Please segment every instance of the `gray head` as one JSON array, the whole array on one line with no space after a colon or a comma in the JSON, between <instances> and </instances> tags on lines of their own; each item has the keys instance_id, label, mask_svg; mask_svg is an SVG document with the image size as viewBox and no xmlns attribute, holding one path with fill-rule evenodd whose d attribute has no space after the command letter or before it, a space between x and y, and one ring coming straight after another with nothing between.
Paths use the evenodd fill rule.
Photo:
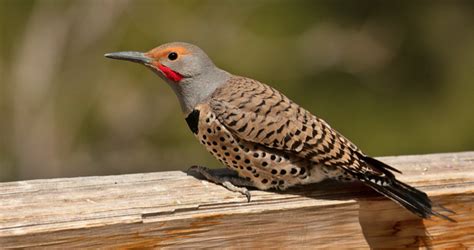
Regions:
<instances>
[{"instance_id":1,"label":"gray head","mask_svg":"<svg viewBox=\"0 0 474 250\"><path fill-rule=\"evenodd\" d=\"M230 74L216 67L212 61L203 50L196 46L191 44L179 42L174 42L161 45L145 53L139 52L120 52L104 54L108 58L131 61L142 64L149 68L156 73L173 88L180 102L182 109L185 114L189 113L196 105L205 101L214 92L216 88L224 84L229 79Z\"/></svg>"}]
</instances>

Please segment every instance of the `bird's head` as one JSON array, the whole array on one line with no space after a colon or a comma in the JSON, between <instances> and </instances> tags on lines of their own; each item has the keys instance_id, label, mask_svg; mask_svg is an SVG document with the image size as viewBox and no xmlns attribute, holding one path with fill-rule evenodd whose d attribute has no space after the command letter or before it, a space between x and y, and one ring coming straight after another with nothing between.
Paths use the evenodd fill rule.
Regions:
<instances>
[{"instance_id":1,"label":"bird's head","mask_svg":"<svg viewBox=\"0 0 474 250\"><path fill-rule=\"evenodd\" d=\"M217 68L212 61L203 50L196 46L188 43L178 42L174 42L161 45L147 52L140 52L132 51L108 53L104 56L109 58L134 62L144 65L156 73L171 86L176 93L185 113L189 112L193 107L201 102L209 96L215 89L226 81L229 77L228 73Z\"/></svg>"},{"instance_id":2,"label":"bird's head","mask_svg":"<svg viewBox=\"0 0 474 250\"><path fill-rule=\"evenodd\" d=\"M130 61L143 64L157 73L166 81L178 84L185 78L192 78L207 72L215 67L213 63L206 53L196 46L191 44L179 42L174 42L161 45L147 52L137 52L133 51L117 52L105 54L105 57L114 59Z\"/></svg>"}]
</instances>

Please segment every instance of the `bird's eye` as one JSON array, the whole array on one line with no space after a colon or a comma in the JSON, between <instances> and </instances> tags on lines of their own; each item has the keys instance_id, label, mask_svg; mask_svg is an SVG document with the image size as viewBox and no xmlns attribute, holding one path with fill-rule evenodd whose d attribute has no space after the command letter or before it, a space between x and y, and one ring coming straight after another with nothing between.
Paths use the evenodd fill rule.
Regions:
<instances>
[{"instance_id":1,"label":"bird's eye","mask_svg":"<svg viewBox=\"0 0 474 250\"><path fill-rule=\"evenodd\" d=\"M178 54L176 52L172 52L168 54L168 59L171 60L176 60L178 58Z\"/></svg>"}]
</instances>

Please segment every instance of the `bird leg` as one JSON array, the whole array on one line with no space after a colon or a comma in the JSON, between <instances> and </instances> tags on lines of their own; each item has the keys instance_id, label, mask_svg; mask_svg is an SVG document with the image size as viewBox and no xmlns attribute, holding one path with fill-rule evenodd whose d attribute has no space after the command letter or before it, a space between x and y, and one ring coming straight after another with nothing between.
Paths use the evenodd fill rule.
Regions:
<instances>
[{"instance_id":1,"label":"bird leg","mask_svg":"<svg viewBox=\"0 0 474 250\"><path fill-rule=\"evenodd\" d=\"M205 177L209 181L213 182L217 184L220 184L229 190L235 192L239 192L247 197L249 203L251 199L251 194L246 187L254 187L253 183L242 178L235 174L235 171L233 174L228 172L223 174L223 170L228 170L226 169L210 169L206 167L202 166L197 166L195 165L190 167L187 171L188 174L193 172L198 173Z\"/></svg>"}]
</instances>

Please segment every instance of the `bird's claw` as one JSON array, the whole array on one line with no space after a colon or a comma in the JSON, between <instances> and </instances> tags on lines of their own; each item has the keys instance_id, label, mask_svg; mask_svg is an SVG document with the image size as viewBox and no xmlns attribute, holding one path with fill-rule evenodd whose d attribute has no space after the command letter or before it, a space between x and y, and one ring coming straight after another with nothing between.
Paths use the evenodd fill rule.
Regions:
<instances>
[{"instance_id":1,"label":"bird's claw","mask_svg":"<svg viewBox=\"0 0 474 250\"><path fill-rule=\"evenodd\" d=\"M249 191L247 189L244 194L247 198L247 202L250 202L251 200L251 195Z\"/></svg>"},{"instance_id":2,"label":"bird's claw","mask_svg":"<svg viewBox=\"0 0 474 250\"><path fill-rule=\"evenodd\" d=\"M194 165L190 167L186 170L187 175L190 175L192 173L200 173L200 169L199 171L200 168L204 168L204 167L196 165Z\"/></svg>"},{"instance_id":3,"label":"bird's claw","mask_svg":"<svg viewBox=\"0 0 474 250\"><path fill-rule=\"evenodd\" d=\"M198 173L205 177L208 181L218 184L222 185L223 186L229 190L234 192L238 192L246 196L248 202L252 201L251 200L251 194L246 187L239 187L237 183L241 182L243 179L236 178L231 176L220 176L212 173L210 169L206 167L202 166L194 165L187 169L187 174L190 175L190 173Z\"/></svg>"}]
</instances>

